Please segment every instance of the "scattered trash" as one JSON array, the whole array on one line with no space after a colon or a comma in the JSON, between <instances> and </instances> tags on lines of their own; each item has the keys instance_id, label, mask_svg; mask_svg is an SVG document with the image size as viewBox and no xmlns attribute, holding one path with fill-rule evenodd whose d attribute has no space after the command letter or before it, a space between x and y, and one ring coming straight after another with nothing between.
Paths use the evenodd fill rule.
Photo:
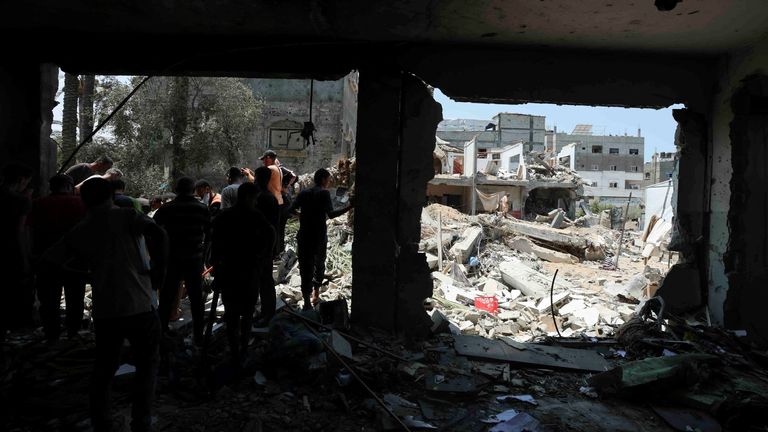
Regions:
<instances>
[{"instance_id":1,"label":"scattered trash","mask_svg":"<svg viewBox=\"0 0 768 432\"><path fill-rule=\"evenodd\" d=\"M517 410L510 409L488 417L490 418L479 420L484 423L495 424L503 422L510 420L519 414Z\"/></svg>"},{"instance_id":2,"label":"scattered trash","mask_svg":"<svg viewBox=\"0 0 768 432\"><path fill-rule=\"evenodd\" d=\"M535 432L539 431L539 422L528 414L526 413L520 413L511 419L496 425L489 430L489 432Z\"/></svg>"},{"instance_id":3,"label":"scattered trash","mask_svg":"<svg viewBox=\"0 0 768 432\"><path fill-rule=\"evenodd\" d=\"M130 374L134 374L136 371L136 367L132 365L125 363L127 364L122 364L116 371L114 375L115 376L120 376Z\"/></svg>"},{"instance_id":4,"label":"scattered trash","mask_svg":"<svg viewBox=\"0 0 768 432\"><path fill-rule=\"evenodd\" d=\"M502 396L496 396L496 400L503 402L511 399L516 400L534 405L538 405L538 402L530 395L506 395Z\"/></svg>"}]
</instances>

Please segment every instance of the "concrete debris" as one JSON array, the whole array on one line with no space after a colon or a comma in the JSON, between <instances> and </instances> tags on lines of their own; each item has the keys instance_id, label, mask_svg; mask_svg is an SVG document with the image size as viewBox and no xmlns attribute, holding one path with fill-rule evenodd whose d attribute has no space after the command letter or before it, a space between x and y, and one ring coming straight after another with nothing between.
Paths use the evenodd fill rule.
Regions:
<instances>
[{"instance_id":1,"label":"concrete debris","mask_svg":"<svg viewBox=\"0 0 768 432\"><path fill-rule=\"evenodd\" d=\"M454 257L457 262L464 263L468 261L470 257L476 253L476 247L482 236L482 228L475 226L468 228L462 233L461 237L450 249L449 254Z\"/></svg>"},{"instance_id":2,"label":"concrete debris","mask_svg":"<svg viewBox=\"0 0 768 432\"><path fill-rule=\"evenodd\" d=\"M574 256L569 254L556 251L536 245L531 240L526 237L518 236L506 241L506 244L510 247L521 252L533 254L539 258L550 262L561 263L576 263L580 260Z\"/></svg>"},{"instance_id":3,"label":"concrete debris","mask_svg":"<svg viewBox=\"0 0 768 432\"><path fill-rule=\"evenodd\" d=\"M526 413L519 413L511 419L496 425L488 431L491 432L538 432L540 429L540 424L538 420Z\"/></svg>"},{"instance_id":4,"label":"concrete debris","mask_svg":"<svg viewBox=\"0 0 768 432\"><path fill-rule=\"evenodd\" d=\"M527 296L535 298L541 298L548 294L550 290L551 279L526 265L521 261L517 259L512 259L499 264L499 270L502 275L504 282L513 288L519 290ZM567 289L561 284L556 283L556 286L561 289Z\"/></svg>"}]
</instances>

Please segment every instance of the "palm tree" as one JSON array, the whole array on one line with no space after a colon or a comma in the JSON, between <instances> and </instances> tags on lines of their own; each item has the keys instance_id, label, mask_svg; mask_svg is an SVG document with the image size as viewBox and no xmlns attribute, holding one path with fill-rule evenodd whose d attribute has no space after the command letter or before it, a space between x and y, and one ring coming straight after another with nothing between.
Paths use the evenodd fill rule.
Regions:
<instances>
[{"instance_id":1,"label":"palm tree","mask_svg":"<svg viewBox=\"0 0 768 432\"><path fill-rule=\"evenodd\" d=\"M63 158L66 159L73 152L77 145L77 135L78 117L77 113L78 105L79 81L77 75L65 73L63 114L62 123L62 140Z\"/></svg>"},{"instance_id":2,"label":"palm tree","mask_svg":"<svg viewBox=\"0 0 768 432\"><path fill-rule=\"evenodd\" d=\"M83 142L88 135L93 131L94 121L94 103L95 75L83 75L81 78L81 86L82 90L79 102L79 141Z\"/></svg>"}]
</instances>

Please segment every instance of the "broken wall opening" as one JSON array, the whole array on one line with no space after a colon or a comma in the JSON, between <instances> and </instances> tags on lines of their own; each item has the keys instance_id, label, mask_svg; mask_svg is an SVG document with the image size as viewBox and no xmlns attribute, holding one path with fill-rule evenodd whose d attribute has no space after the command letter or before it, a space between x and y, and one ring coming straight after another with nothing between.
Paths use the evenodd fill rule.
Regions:
<instances>
[{"instance_id":1,"label":"broken wall opening","mask_svg":"<svg viewBox=\"0 0 768 432\"><path fill-rule=\"evenodd\" d=\"M357 121L357 73L353 71L335 80L177 76L162 76L149 78L116 115L77 155L71 163L91 161L104 154L111 154L118 168L125 170L133 193L149 198L160 193L171 192L174 178L184 175L207 179L218 191L226 184L225 173L230 166L257 168L262 163L257 159L268 149L277 152L282 164L297 174L311 174L317 169L335 167L337 160L353 157ZM60 71L58 105L54 110L53 137L59 145L59 166L93 126L93 112L98 123L106 117L129 91L142 82L143 77L104 75L71 75ZM91 94L86 95L81 84L71 95L66 80L82 81L89 78L95 82ZM84 102L90 100L91 119L89 129L83 129ZM309 123L314 127L311 136L302 129Z\"/></svg>"},{"instance_id":2,"label":"broken wall opening","mask_svg":"<svg viewBox=\"0 0 768 432\"><path fill-rule=\"evenodd\" d=\"M553 209L563 209L570 218L575 218L576 211L575 204L576 192L567 189L539 187L529 190L525 202L525 212L527 219L532 220L537 215L545 215Z\"/></svg>"}]
</instances>

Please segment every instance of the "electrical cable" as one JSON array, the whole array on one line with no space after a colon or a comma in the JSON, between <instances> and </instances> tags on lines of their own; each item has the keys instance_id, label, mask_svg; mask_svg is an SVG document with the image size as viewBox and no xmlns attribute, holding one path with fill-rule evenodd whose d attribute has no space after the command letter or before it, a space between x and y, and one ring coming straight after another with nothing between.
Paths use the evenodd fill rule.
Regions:
<instances>
[{"instance_id":1,"label":"electrical cable","mask_svg":"<svg viewBox=\"0 0 768 432\"><path fill-rule=\"evenodd\" d=\"M346 361L333 348L325 339L321 337L315 329L308 325L307 324L306 328L325 346L326 350L336 358L364 388L387 413L391 417L399 424L404 431L410 432L411 430L387 405L362 379ZM291 309L290 306L285 306L283 310L294 317L305 318Z\"/></svg>"},{"instance_id":2,"label":"electrical cable","mask_svg":"<svg viewBox=\"0 0 768 432\"><path fill-rule=\"evenodd\" d=\"M551 313L552 314L553 324L558 335L558 337L562 337L562 336L558 327L556 320L555 310L553 298L553 293L555 282L559 269L556 269L556 270L553 277L550 291Z\"/></svg>"},{"instance_id":3,"label":"electrical cable","mask_svg":"<svg viewBox=\"0 0 768 432\"><path fill-rule=\"evenodd\" d=\"M118 105L94 130L90 132L88 136L79 144L61 166L57 173L57 174L61 174L79 151L90 139L106 125L109 121L152 76L147 76L137 85L133 89Z\"/></svg>"}]
</instances>

